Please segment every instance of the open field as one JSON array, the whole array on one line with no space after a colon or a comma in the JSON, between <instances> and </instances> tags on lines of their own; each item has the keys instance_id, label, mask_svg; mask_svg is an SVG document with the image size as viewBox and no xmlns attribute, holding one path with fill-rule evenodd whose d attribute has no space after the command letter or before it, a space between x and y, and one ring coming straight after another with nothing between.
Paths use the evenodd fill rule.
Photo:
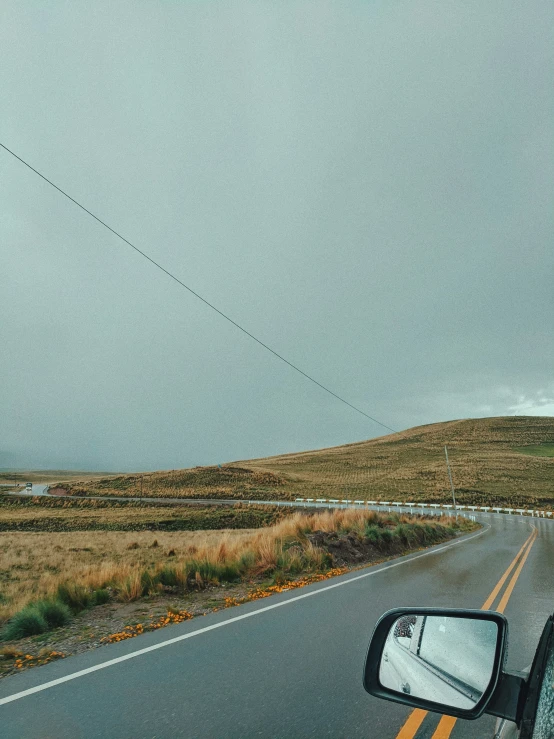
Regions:
<instances>
[{"instance_id":1,"label":"open field","mask_svg":"<svg viewBox=\"0 0 554 739\"><path fill-rule=\"evenodd\" d=\"M231 546L242 541L253 532L234 530L223 533L219 531L161 532L101 532L97 531L57 533L3 533L0 545L0 624L31 600L54 595L60 582L71 581L84 586L103 584L114 579L122 581L133 571L156 567L168 562L172 564L182 564L183 560L197 551L219 545L222 540Z\"/></svg>"},{"instance_id":2,"label":"open field","mask_svg":"<svg viewBox=\"0 0 554 739\"><path fill-rule=\"evenodd\" d=\"M295 509L266 506L247 506L240 504L232 506L182 507L141 504L143 503L93 500L69 500L61 498L36 497L31 498L0 496L0 532L31 531L44 532L93 531L185 531L256 528L273 524L292 513Z\"/></svg>"},{"instance_id":3,"label":"open field","mask_svg":"<svg viewBox=\"0 0 554 739\"><path fill-rule=\"evenodd\" d=\"M453 421L423 426L371 440L338 447L233 463L219 467L196 468L66 483L61 486L71 493L106 494L137 496L142 489L145 495L164 497L255 499L293 499L297 497L313 497L448 502L451 497L444 456L444 444L448 446L457 499L462 504L554 507L554 457L550 456L554 445L554 418L517 416Z\"/></svg>"}]
</instances>

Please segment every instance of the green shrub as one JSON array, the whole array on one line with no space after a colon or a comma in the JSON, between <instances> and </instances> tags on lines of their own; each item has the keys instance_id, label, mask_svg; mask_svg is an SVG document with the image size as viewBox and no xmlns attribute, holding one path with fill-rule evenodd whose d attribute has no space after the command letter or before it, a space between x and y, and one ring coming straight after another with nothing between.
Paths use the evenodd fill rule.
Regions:
<instances>
[{"instance_id":1,"label":"green shrub","mask_svg":"<svg viewBox=\"0 0 554 739\"><path fill-rule=\"evenodd\" d=\"M289 581L286 575L283 571L278 569L274 572L273 576L270 581L272 585L283 586Z\"/></svg>"},{"instance_id":2,"label":"green shrub","mask_svg":"<svg viewBox=\"0 0 554 739\"><path fill-rule=\"evenodd\" d=\"M404 545L408 545L408 536L409 536L407 528L402 524L398 524L393 531L393 536L400 544Z\"/></svg>"},{"instance_id":3,"label":"green shrub","mask_svg":"<svg viewBox=\"0 0 554 739\"><path fill-rule=\"evenodd\" d=\"M322 550L322 556L321 565L322 569L327 569L332 567L333 565L333 558L330 552L329 552Z\"/></svg>"},{"instance_id":4,"label":"green shrub","mask_svg":"<svg viewBox=\"0 0 554 739\"><path fill-rule=\"evenodd\" d=\"M435 541L438 537L438 533L437 529L429 524L425 524L423 527L426 542L431 542Z\"/></svg>"},{"instance_id":5,"label":"green shrub","mask_svg":"<svg viewBox=\"0 0 554 739\"><path fill-rule=\"evenodd\" d=\"M14 615L6 625L2 632L2 640L13 640L43 633L48 630L48 625L45 619L37 609L37 608L31 605L26 607Z\"/></svg>"},{"instance_id":6,"label":"green shrub","mask_svg":"<svg viewBox=\"0 0 554 739\"><path fill-rule=\"evenodd\" d=\"M380 547L382 550L386 550L390 548L393 542L393 534L390 529L383 528L380 533Z\"/></svg>"},{"instance_id":7,"label":"green shrub","mask_svg":"<svg viewBox=\"0 0 554 739\"><path fill-rule=\"evenodd\" d=\"M73 583L65 583L58 586L57 595L57 599L66 604L74 613L78 613L94 604L93 596L91 592L83 586Z\"/></svg>"},{"instance_id":8,"label":"green shrub","mask_svg":"<svg viewBox=\"0 0 554 739\"><path fill-rule=\"evenodd\" d=\"M70 608L64 603L58 600L43 600L34 603L33 605L44 619L50 629L61 627L66 625L70 622L72 614Z\"/></svg>"},{"instance_id":9,"label":"green shrub","mask_svg":"<svg viewBox=\"0 0 554 739\"><path fill-rule=\"evenodd\" d=\"M157 576L153 575L150 571L146 570L141 573L141 582L143 595L145 595L156 592L158 588L157 587L160 581Z\"/></svg>"},{"instance_id":10,"label":"green shrub","mask_svg":"<svg viewBox=\"0 0 554 739\"><path fill-rule=\"evenodd\" d=\"M414 541L419 544L423 544L427 541L425 532L423 528L420 524L407 524L408 528L412 533Z\"/></svg>"},{"instance_id":11,"label":"green shrub","mask_svg":"<svg viewBox=\"0 0 554 739\"><path fill-rule=\"evenodd\" d=\"M192 560L188 563L189 575L189 579L192 575L192 579L198 581L211 581L213 582L218 581L217 574L217 566L206 560Z\"/></svg>"},{"instance_id":12,"label":"green shrub","mask_svg":"<svg viewBox=\"0 0 554 739\"><path fill-rule=\"evenodd\" d=\"M379 548L381 537L382 528L375 524L370 524L366 526L364 534L366 539L377 548Z\"/></svg>"},{"instance_id":13,"label":"green shrub","mask_svg":"<svg viewBox=\"0 0 554 739\"><path fill-rule=\"evenodd\" d=\"M188 575L188 579L198 583L199 578L203 582L211 582L215 583L224 582L233 582L240 579L241 575L241 569L240 564L236 562L222 563L215 563L208 560L191 560L187 565Z\"/></svg>"},{"instance_id":14,"label":"green shrub","mask_svg":"<svg viewBox=\"0 0 554 739\"><path fill-rule=\"evenodd\" d=\"M425 533L418 524L406 523L408 524L398 524L394 530L392 535L404 546L413 547L425 542Z\"/></svg>"},{"instance_id":15,"label":"green shrub","mask_svg":"<svg viewBox=\"0 0 554 739\"><path fill-rule=\"evenodd\" d=\"M302 556L304 567L303 569L307 571L320 571L332 566L333 559L331 554L321 547L310 545L304 549Z\"/></svg>"},{"instance_id":16,"label":"green shrub","mask_svg":"<svg viewBox=\"0 0 554 739\"><path fill-rule=\"evenodd\" d=\"M111 599L110 593L107 589L103 588L99 588L94 591L92 595L93 595L94 603L97 605L101 605L106 603Z\"/></svg>"},{"instance_id":17,"label":"green shrub","mask_svg":"<svg viewBox=\"0 0 554 739\"><path fill-rule=\"evenodd\" d=\"M173 587L178 586L180 580L178 576L177 572L175 568L166 566L156 573L156 578L158 582L167 587Z\"/></svg>"},{"instance_id":18,"label":"green shrub","mask_svg":"<svg viewBox=\"0 0 554 739\"><path fill-rule=\"evenodd\" d=\"M298 546L294 546L287 550L277 558L277 572L281 571L293 574L298 574L304 570L306 566L306 559Z\"/></svg>"},{"instance_id":19,"label":"green shrub","mask_svg":"<svg viewBox=\"0 0 554 739\"><path fill-rule=\"evenodd\" d=\"M229 563L218 565L218 580L221 582L235 582L241 578L241 574L237 563Z\"/></svg>"},{"instance_id":20,"label":"green shrub","mask_svg":"<svg viewBox=\"0 0 554 739\"><path fill-rule=\"evenodd\" d=\"M256 558L253 552L247 551L241 555L238 561L238 568L240 572L244 574L250 570L254 567L256 562Z\"/></svg>"}]
</instances>

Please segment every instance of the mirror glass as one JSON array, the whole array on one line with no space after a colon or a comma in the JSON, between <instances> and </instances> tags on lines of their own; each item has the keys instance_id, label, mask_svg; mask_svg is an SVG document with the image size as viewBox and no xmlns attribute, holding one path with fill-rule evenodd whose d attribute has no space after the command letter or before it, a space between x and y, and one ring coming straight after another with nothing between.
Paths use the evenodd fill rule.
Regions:
<instances>
[{"instance_id":1,"label":"mirror glass","mask_svg":"<svg viewBox=\"0 0 554 739\"><path fill-rule=\"evenodd\" d=\"M430 616L406 614L395 621L388 635L381 658L379 670L379 680L382 686L396 692L462 709L471 709L477 704L488 686L492 676L497 646L498 626L495 622L478 619L443 616Z\"/></svg>"}]
</instances>

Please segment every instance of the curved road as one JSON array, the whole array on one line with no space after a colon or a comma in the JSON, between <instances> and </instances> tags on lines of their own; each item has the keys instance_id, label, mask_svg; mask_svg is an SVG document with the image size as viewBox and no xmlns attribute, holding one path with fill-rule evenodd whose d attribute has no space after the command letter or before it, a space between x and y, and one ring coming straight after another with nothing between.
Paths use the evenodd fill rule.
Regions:
<instances>
[{"instance_id":1,"label":"curved road","mask_svg":"<svg viewBox=\"0 0 554 739\"><path fill-rule=\"evenodd\" d=\"M28 492L23 488L16 491L9 491L7 494L17 496L28 496L32 497L37 496L43 496L48 495L47 488L48 490L48 484L33 484L32 492Z\"/></svg>"},{"instance_id":2,"label":"curved road","mask_svg":"<svg viewBox=\"0 0 554 739\"><path fill-rule=\"evenodd\" d=\"M376 620L387 609L402 605L481 608L526 541L530 545L519 574L516 565L489 606L503 609L510 622L510 649L507 668L522 669L530 663L544 623L554 608L554 527L551 520L480 514L485 529L460 540L312 586L220 612L6 678L0 682L0 724L3 736L13 739L21 737L91 738L240 737L327 737L396 739L411 710L367 696L360 681L368 641ZM427 714L419 728L404 732L403 739L493 737L494 717L486 716L474 722L457 721L453 727L437 729L440 716ZM536 527L538 537L528 539Z\"/></svg>"}]
</instances>

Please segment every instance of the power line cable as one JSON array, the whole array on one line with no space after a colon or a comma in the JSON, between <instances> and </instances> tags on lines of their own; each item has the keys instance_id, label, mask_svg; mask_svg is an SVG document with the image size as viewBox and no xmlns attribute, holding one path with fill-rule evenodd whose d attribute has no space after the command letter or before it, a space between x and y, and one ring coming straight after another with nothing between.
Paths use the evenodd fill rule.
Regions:
<instances>
[{"instance_id":1,"label":"power line cable","mask_svg":"<svg viewBox=\"0 0 554 739\"><path fill-rule=\"evenodd\" d=\"M312 382L332 396L367 418L390 431L396 433L394 429L381 422L349 402L319 382L248 331L186 284L143 251L93 213L53 182L6 146L0 142L0 146L7 152L63 195L143 257L193 295L241 331L290 367Z\"/></svg>"}]
</instances>

